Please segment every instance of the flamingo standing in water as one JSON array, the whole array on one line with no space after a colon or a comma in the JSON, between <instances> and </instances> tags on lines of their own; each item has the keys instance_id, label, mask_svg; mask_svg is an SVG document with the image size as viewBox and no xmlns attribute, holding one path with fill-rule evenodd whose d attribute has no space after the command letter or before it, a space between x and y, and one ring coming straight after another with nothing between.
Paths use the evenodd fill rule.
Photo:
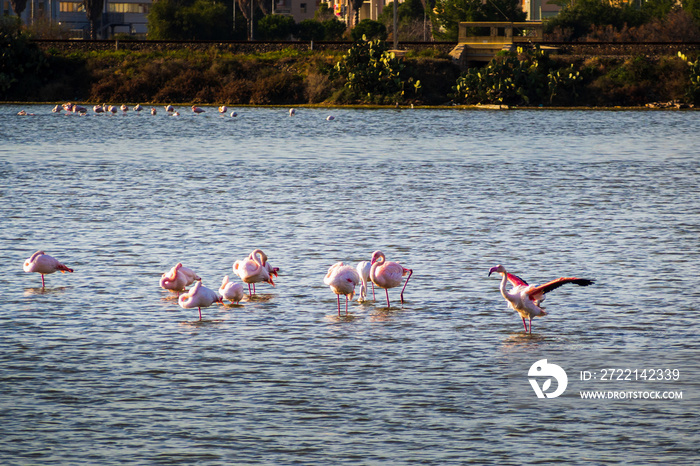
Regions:
<instances>
[{"instance_id":1,"label":"flamingo standing in water","mask_svg":"<svg viewBox=\"0 0 700 466\"><path fill-rule=\"evenodd\" d=\"M378 286L385 289L387 301L387 307L390 307L388 292L389 288L400 286L403 276L408 275L400 296L403 305L403 293L414 270L405 268L396 262L386 261L384 253L380 251L374 251L371 262L370 277L371 281Z\"/></svg>"},{"instance_id":2,"label":"flamingo standing in water","mask_svg":"<svg viewBox=\"0 0 700 466\"><path fill-rule=\"evenodd\" d=\"M208 307L217 302L222 302L222 298L217 293L201 284L201 281L197 281L193 287L186 293L179 296L178 301L179 304L182 308L187 309L197 307L199 312L199 320L202 321L201 307Z\"/></svg>"},{"instance_id":3,"label":"flamingo standing in water","mask_svg":"<svg viewBox=\"0 0 700 466\"><path fill-rule=\"evenodd\" d=\"M174 112L174 107L171 105L165 105L164 108L166 112Z\"/></svg>"},{"instance_id":4,"label":"flamingo standing in water","mask_svg":"<svg viewBox=\"0 0 700 466\"><path fill-rule=\"evenodd\" d=\"M289 116L294 116L296 114L296 110L294 108L290 108L289 112Z\"/></svg>"},{"instance_id":5,"label":"flamingo standing in water","mask_svg":"<svg viewBox=\"0 0 700 466\"><path fill-rule=\"evenodd\" d=\"M160 281L160 286L164 289L175 291L184 291L186 287L197 281L202 279L191 269L183 266L182 263L178 263L169 272L162 274Z\"/></svg>"},{"instance_id":6,"label":"flamingo standing in water","mask_svg":"<svg viewBox=\"0 0 700 466\"><path fill-rule=\"evenodd\" d=\"M353 299L355 287L361 280L360 276L356 270L351 266L338 262L330 267L324 279L324 283L329 286L333 292L337 295L338 313L340 317L340 294L346 296L346 316L348 312L348 301Z\"/></svg>"},{"instance_id":7,"label":"flamingo standing in water","mask_svg":"<svg viewBox=\"0 0 700 466\"><path fill-rule=\"evenodd\" d=\"M227 299L233 303L235 302L237 304L241 301L244 296L244 290L243 286L239 283L230 282L228 274L223 278L221 287L219 289L219 293L222 297L222 299Z\"/></svg>"},{"instance_id":8,"label":"flamingo standing in water","mask_svg":"<svg viewBox=\"0 0 700 466\"><path fill-rule=\"evenodd\" d=\"M53 273L59 271L63 273L68 272L72 273L74 270L66 266L53 257L46 254L42 251L37 251L29 258L24 262L23 267L24 271L28 273L32 272L41 273L42 287L43 289L45 285L44 275Z\"/></svg>"},{"instance_id":9,"label":"flamingo standing in water","mask_svg":"<svg viewBox=\"0 0 700 466\"><path fill-rule=\"evenodd\" d=\"M253 295L255 283L262 282L266 282L274 286L274 283L270 274L270 267L267 263L267 257L260 249L256 249L246 258L242 260L237 260L233 265L233 272L240 277L243 282L248 284L249 288L249 296ZM251 285L253 285L253 291L251 291ZM276 274L276 270L272 273Z\"/></svg>"},{"instance_id":10,"label":"flamingo standing in water","mask_svg":"<svg viewBox=\"0 0 700 466\"><path fill-rule=\"evenodd\" d=\"M505 267L501 265L497 265L489 270L489 276L494 272L500 273L502 277L500 288L501 293L508 303L509 307L515 310L522 318L523 323L526 332L531 333L532 321L532 317L548 315L539 304L544 301L546 293L568 283L572 283L581 286L587 286L593 284L594 280L571 277L562 277L551 281L539 286L529 285L522 279L506 271ZM506 282L510 282L513 286L510 291L506 290ZM525 320L526 317L529 321L529 330Z\"/></svg>"},{"instance_id":11,"label":"flamingo standing in water","mask_svg":"<svg viewBox=\"0 0 700 466\"><path fill-rule=\"evenodd\" d=\"M200 107L193 105L192 107L192 111L196 114L204 113L206 111Z\"/></svg>"},{"instance_id":12,"label":"flamingo standing in water","mask_svg":"<svg viewBox=\"0 0 700 466\"><path fill-rule=\"evenodd\" d=\"M156 115L157 113L157 111L155 107L152 107L151 109L151 113L152 115Z\"/></svg>"},{"instance_id":13,"label":"flamingo standing in water","mask_svg":"<svg viewBox=\"0 0 700 466\"><path fill-rule=\"evenodd\" d=\"M133 109L135 112L139 112L142 111L143 107L139 104L137 104L137 105L133 107Z\"/></svg>"},{"instance_id":14,"label":"flamingo standing in water","mask_svg":"<svg viewBox=\"0 0 700 466\"><path fill-rule=\"evenodd\" d=\"M372 263L369 261L362 261L357 264L356 269L359 275L361 280L360 291L358 302L362 302L366 300L367 288L367 283L370 282L372 283L373 294L373 298L376 302L376 299L374 289L374 283L371 281L369 276L371 268Z\"/></svg>"},{"instance_id":15,"label":"flamingo standing in water","mask_svg":"<svg viewBox=\"0 0 700 466\"><path fill-rule=\"evenodd\" d=\"M218 109L219 113L223 114L227 113L228 108L227 107L226 105L222 105L221 107L220 105Z\"/></svg>"}]
</instances>

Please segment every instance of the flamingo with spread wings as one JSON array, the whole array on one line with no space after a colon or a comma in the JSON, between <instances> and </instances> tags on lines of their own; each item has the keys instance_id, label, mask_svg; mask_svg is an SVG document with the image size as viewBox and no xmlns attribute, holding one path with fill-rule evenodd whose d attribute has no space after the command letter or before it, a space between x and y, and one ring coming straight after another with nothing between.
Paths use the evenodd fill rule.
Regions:
<instances>
[{"instance_id":1,"label":"flamingo with spread wings","mask_svg":"<svg viewBox=\"0 0 700 466\"><path fill-rule=\"evenodd\" d=\"M545 294L568 283L575 284L581 286L587 286L593 284L594 280L571 277L562 277L538 286L530 285L518 276L508 273L503 265L499 265L489 269L489 276L494 272L502 274L502 280L500 286L500 291L510 307L516 311L521 316L526 332L531 333L532 319L534 317L548 315L540 304L545 298ZM510 282L513 286L510 291L506 290L506 282ZM525 319L527 318L529 322L529 330Z\"/></svg>"}]
</instances>

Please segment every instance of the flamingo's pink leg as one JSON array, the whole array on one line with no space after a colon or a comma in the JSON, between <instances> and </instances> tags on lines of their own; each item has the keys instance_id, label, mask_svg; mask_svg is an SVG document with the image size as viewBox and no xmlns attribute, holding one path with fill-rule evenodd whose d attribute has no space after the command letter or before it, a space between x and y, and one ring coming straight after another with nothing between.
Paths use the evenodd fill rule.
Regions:
<instances>
[{"instance_id":1,"label":"flamingo's pink leg","mask_svg":"<svg viewBox=\"0 0 700 466\"><path fill-rule=\"evenodd\" d=\"M412 269L407 269L409 270L409 274L403 288L400 296L401 298L401 302L403 305L404 300L403 299L403 294L409 280L412 274Z\"/></svg>"},{"instance_id":2,"label":"flamingo's pink leg","mask_svg":"<svg viewBox=\"0 0 700 466\"><path fill-rule=\"evenodd\" d=\"M199 314L199 318L200 322L202 319L201 310L202 309L198 307Z\"/></svg>"},{"instance_id":3,"label":"flamingo's pink leg","mask_svg":"<svg viewBox=\"0 0 700 466\"><path fill-rule=\"evenodd\" d=\"M337 295L337 299L338 313L339 318L341 314L340 313L340 303L339 296L341 295Z\"/></svg>"},{"instance_id":4,"label":"flamingo's pink leg","mask_svg":"<svg viewBox=\"0 0 700 466\"><path fill-rule=\"evenodd\" d=\"M43 289L45 286L44 278L44 274L41 274L42 286Z\"/></svg>"},{"instance_id":5,"label":"flamingo's pink leg","mask_svg":"<svg viewBox=\"0 0 700 466\"><path fill-rule=\"evenodd\" d=\"M527 324L526 322L524 316L522 319L526 333L528 330Z\"/></svg>"}]
</instances>

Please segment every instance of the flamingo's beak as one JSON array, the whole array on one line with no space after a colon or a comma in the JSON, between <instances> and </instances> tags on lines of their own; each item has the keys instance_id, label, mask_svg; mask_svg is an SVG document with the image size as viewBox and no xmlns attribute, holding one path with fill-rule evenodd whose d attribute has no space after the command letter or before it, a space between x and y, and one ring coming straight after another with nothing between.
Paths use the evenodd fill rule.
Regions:
<instances>
[{"instance_id":1,"label":"flamingo's beak","mask_svg":"<svg viewBox=\"0 0 700 466\"><path fill-rule=\"evenodd\" d=\"M496 266L494 267L492 267L489 271L488 277L489 276L492 274L492 273L497 271L498 267Z\"/></svg>"}]
</instances>

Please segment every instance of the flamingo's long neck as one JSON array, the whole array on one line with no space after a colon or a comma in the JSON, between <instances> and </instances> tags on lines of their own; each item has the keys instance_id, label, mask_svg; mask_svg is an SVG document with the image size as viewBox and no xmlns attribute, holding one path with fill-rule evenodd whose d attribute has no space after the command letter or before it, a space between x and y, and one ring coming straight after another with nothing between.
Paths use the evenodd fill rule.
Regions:
<instances>
[{"instance_id":1,"label":"flamingo's long neck","mask_svg":"<svg viewBox=\"0 0 700 466\"><path fill-rule=\"evenodd\" d=\"M509 293L508 292L506 288L508 280L507 277L507 273L503 271L502 276L502 280L500 284L500 291L502 295L507 301L512 302L513 300L513 296Z\"/></svg>"},{"instance_id":2,"label":"flamingo's long neck","mask_svg":"<svg viewBox=\"0 0 700 466\"><path fill-rule=\"evenodd\" d=\"M383 255L379 255L372 265L371 264L370 273L370 279L374 284L376 277L376 269L380 266L382 265L385 260L385 258Z\"/></svg>"}]
</instances>

